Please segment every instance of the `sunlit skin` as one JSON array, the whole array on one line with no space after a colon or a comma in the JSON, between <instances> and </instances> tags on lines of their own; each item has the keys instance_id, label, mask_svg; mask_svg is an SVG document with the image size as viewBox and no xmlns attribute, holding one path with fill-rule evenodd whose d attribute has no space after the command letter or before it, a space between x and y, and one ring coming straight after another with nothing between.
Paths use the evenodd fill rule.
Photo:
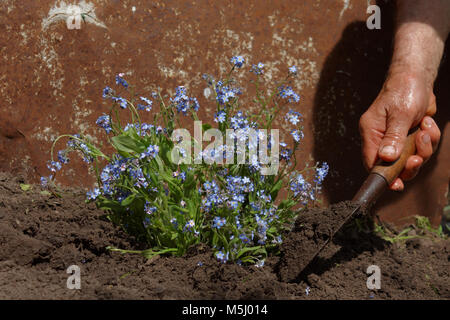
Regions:
<instances>
[{"instance_id":1,"label":"sunlit skin","mask_svg":"<svg viewBox=\"0 0 450 320\"><path fill-rule=\"evenodd\" d=\"M401 154L409 129L419 126L420 130L416 137L416 154L408 158L404 171L400 175L389 187L393 190L400 191L404 190L404 181L410 180L416 176L422 166L431 156L438 146L441 133L432 117L436 112L436 101L433 91L433 85L437 75L444 48L445 41L450 31L450 0L397 0L397 25L394 40L394 52L386 80L376 99L360 119L360 131L362 139L362 146L363 160L365 166L369 171L379 159L386 161L395 161Z\"/></svg>"}]
</instances>

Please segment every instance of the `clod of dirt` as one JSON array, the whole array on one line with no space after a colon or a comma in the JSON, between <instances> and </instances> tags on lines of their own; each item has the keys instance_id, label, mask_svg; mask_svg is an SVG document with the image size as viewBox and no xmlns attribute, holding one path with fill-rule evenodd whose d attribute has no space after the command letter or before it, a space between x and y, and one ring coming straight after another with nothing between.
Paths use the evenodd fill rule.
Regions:
<instances>
[{"instance_id":1,"label":"clod of dirt","mask_svg":"<svg viewBox=\"0 0 450 320\"><path fill-rule=\"evenodd\" d=\"M345 220L359 204L348 201L338 203L326 209L319 209L315 208L308 210L300 215L297 219L293 228L285 240L281 248L281 258L278 267L278 272L280 279L284 282L291 282L296 280L304 269L312 260L323 245L342 224Z\"/></svg>"}]
</instances>

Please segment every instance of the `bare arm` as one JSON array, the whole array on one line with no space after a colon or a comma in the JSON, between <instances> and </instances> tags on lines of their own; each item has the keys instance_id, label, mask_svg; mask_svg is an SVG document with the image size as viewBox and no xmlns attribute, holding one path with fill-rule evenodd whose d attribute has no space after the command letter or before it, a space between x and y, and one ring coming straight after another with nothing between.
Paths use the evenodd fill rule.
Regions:
<instances>
[{"instance_id":1,"label":"bare arm","mask_svg":"<svg viewBox=\"0 0 450 320\"><path fill-rule=\"evenodd\" d=\"M390 72L395 72L401 70L423 72L427 82L431 85L435 80L444 49L444 43L450 31L450 0L397 0L397 6L398 10L397 17L397 25L394 42L394 51L391 65Z\"/></svg>"}]
</instances>

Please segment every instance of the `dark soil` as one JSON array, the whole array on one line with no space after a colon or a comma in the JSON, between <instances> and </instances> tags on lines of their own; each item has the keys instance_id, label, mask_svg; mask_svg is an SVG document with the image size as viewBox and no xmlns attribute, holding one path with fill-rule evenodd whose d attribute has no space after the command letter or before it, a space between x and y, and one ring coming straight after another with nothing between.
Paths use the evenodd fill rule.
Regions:
<instances>
[{"instance_id":1,"label":"dark soil","mask_svg":"<svg viewBox=\"0 0 450 320\"><path fill-rule=\"evenodd\" d=\"M291 231L286 237L281 249L281 258L277 270L282 281L294 281L301 277L301 273L323 247L338 230L351 214L358 206L350 202L342 202L325 209L313 208L298 217Z\"/></svg>"},{"instance_id":2,"label":"dark soil","mask_svg":"<svg viewBox=\"0 0 450 320\"><path fill-rule=\"evenodd\" d=\"M430 236L391 244L381 239L372 232L357 232L355 228L348 227L332 241L295 283L282 282L276 269L280 265L278 257L269 258L263 268L253 266L243 267L233 264L219 264L208 247L200 246L191 249L185 257L161 257L148 260L137 254L123 254L108 251L105 247L110 246L125 249L142 249L132 239L110 223L102 211L96 209L94 204L84 204L85 194L82 190L62 190L63 198L41 194L39 185L28 191L23 191L20 186L24 179L0 173L0 299L7 299L450 299L450 270L449 265L450 241ZM366 288L367 267L374 264L381 268L381 290L372 291ZM81 269L81 290L69 290L66 286L68 275L65 270L71 265L78 265ZM299 259L304 248L298 248ZM315 210L303 214L313 216ZM304 292L310 286L309 295Z\"/></svg>"}]
</instances>

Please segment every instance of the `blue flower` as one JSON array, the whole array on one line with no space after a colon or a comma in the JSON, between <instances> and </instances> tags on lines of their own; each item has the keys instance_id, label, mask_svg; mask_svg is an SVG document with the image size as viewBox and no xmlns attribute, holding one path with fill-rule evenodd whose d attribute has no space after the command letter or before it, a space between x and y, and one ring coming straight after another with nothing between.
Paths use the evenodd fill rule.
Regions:
<instances>
[{"instance_id":1,"label":"blue flower","mask_svg":"<svg viewBox=\"0 0 450 320\"><path fill-rule=\"evenodd\" d=\"M157 211L157 208L153 206L151 206L151 205L147 200L144 206L144 212L149 215L151 215Z\"/></svg>"},{"instance_id":2,"label":"blue flower","mask_svg":"<svg viewBox=\"0 0 450 320\"><path fill-rule=\"evenodd\" d=\"M144 218L143 224L146 229L151 223L151 221L149 217L148 216Z\"/></svg>"},{"instance_id":3,"label":"blue flower","mask_svg":"<svg viewBox=\"0 0 450 320\"><path fill-rule=\"evenodd\" d=\"M277 89L279 89L279 93L278 93L280 97L288 99L289 102L297 102L300 100L300 96L296 93L293 91L292 87L288 86L282 86Z\"/></svg>"},{"instance_id":4,"label":"blue flower","mask_svg":"<svg viewBox=\"0 0 450 320\"><path fill-rule=\"evenodd\" d=\"M258 193L257 194L259 201L264 201L262 202L270 203L272 201L272 197L270 195L266 195L264 191L265 190L260 190L256 192Z\"/></svg>"},{"instance_id":5,"label":"blue flower","mask_svg":"<svg viewBox=\"0 0 450 320\"><path fill-rule=\"evenodd\" d=\"M258 243L262 245L264 245L267 238L266 233L269 226L268 225L267 221L264 220L264 217L257 214L255 216L256 223L257 221L258 231L258 239L259 237Z\"/></svg>"},{"instance_id":6,"label":"blue flower","mask_svg":"<svg viewBox=\"0 0 450 320\"><path fill-rule=\"evenodd\" d=\"M280 152L280 158L281 160L290 161L291 156L293 152L291 152L293 151L287 148L282 148Z\"/></svg>"},{"instance_id":7,"label":"blue flower","mask_svg":"<svg viewBox=\"0 0 450 320\"><path fill-rule=\"evenodd\" d=\"M322 165L322 167L317 167L316 170L315 177L314 181L319 185L321 184L327 175L329 171L329 167L327 163L325 161Z\"/></svg>"},{"instance_id":8,"label":"blue flower","mask_svg":"<svg viewBox=\"0 0 450 320\"><path fill-rule=\"evenodd\" d=\"M88 199L90 200L94 200L101 194L99 188L95 188L91 191L88 191L87 194Z\"/></svg>"},{"instance_id":9,"label":"blue flower","mask_svg":"<svg viewBox=\"0 0 450 320\"><path fill-rule=\"evenodd\" d=\"M124 74L122 73L118 73L120 74L116 75L116 84L119 84L126 88L128 88L128 83L124 80L126 79L123 79Z\"/></svg>"},{"instance_id":10,"label":"blue flower","mask_svg":"<svg viewBox=\"0 0 450 320\"><path fill-rule=\"evenodd\" d=\"M145 97L142 97L141 95L140 99L149 105L152 105L152 101Z\"/></svg>"},{"instance_id":11,"label":"blue flower","mask_svg":"<svg viewBox=\"0 0 450 320\"><path fill-rule=\"evenodd\" d=\"M259 260L255 265L255 267L260 268L264 266L265 262L264 260Z\"/></svg>"},{"instance_id":12,"label":"blue flower","mask_svg":"<svg viewBox=\"0 0 450 320\"><path fill-rule=\"evenodd\" d=\"M217 251L215 255L219 262L224 263L226 263L227 262L229 258L229 254L228 252L224 253L221 251Z\"/></svg>"},{"instance_id":13,"label":"blue flower","mask_svg":"<svg viewBox=\"0 0 450 320\"><path fill-rule=\"evenodd\" d=\"M58 151L58 159L60 163L65 164L69 163L69 159L70 160L67 155L67 150L62 150Z\"/></svg>"},{"instance_id":14,"label":"blue flower","mask_svg":"<svg viewBox=\"0 0 450 320\"><path fill-rule=\"evenodd\" d=\"M274 239L272 241L273 244L280 244L282 243L282 239L280 234L279 236L278 236Z\"/></svg>"},{"instance_id":15,"label":"blue flower","mask_svg":"<svg viewBox=\"0 0 450 320\"><path fill-rule=\"evenodd\" d=\"M183 113L185 116L192 107L193 110L198 111L199 107L198 99L190 97L187 96L185 87L181 86L180 86L176 88L176 93L174 97L170 99L177 109L177 111Z\"/></svg>"},{"instance_id":16,"label":"blue flower","mask_svg":"<svg viewBox=\"0 0 450 320\"><path fill-rule=\"evenodd\" d=\"M172 176L175 177L183 182L185 181L186 177L186 173L184 171L180 173L181 172L176 171L174 172L173 172Z\"/></svg>"},{"instance_id":17,"label":"blue flower","mask_svg":"<svg viewBox=\"0 0 450 320\"><path fill-rule=\"evenodd\" d=\"M148 112L151 111L152 107L152 101L146 98L141 96L140 99L146 103L146 105L138 104L137 105L137 109L140 110L144 110Z\"/></svg>"},{"instance_id":18,"label":"blue flower","mask_svg":"<svg viewBox=\"0 0 450 320\"><path fill-rule=\"evenodd\" d=\"M159 146L157 145L149 145L149 146L146 150L146 151L140 154L140 158L143 159L148 157L151 158L155 158L158 154L159 150Z\"/></svg>"},{"instance_id":19,"label":"blue flower","mask_svg":"<svg viewBox=\"0 0 450 320\"><path fill-rule=\"evenodd\" d=\"M239 235L239 237L244 244L246 244L250 243L250 239L248 238L246 234L243 233Z\"/></svg>"},{"instance_id":20,"label":"blue flower","mask_svg":"<svg viewBox=\"0 0 450 320\"><path fill-rule=\"evenodd\" d=\"M127 100L119 96L117 97L112 97L111 99L115 102L119 104L119 105L122 109L126 109L128 104Z\"/></svg>"},{"instance_id":21,"label":"blue flower","mask_svg":"<svg viewBox=\"0 0 450 320\"><path fill-rule=\"evenodd\" d=\"M96 124L102 128L105 129L106 133L110 133L112 130L110 119L110 116L105 114L101 115L96 121Z\"/></svg>"},{"instance_id":22,"label":"blue flower","mask_svg":"<svg viewBox=\"0 0 450 320\"><path fill-rule=\"evenodd\" d=\"M139 128L137 131L140 136L144 136L150 132L154 127L154 125L145 123L143 123L142 122L141 127L140 131Z\"/></svg>"},{"instance_id":23,"label":"blue flower","mask_svg":"<svg viewBox=\"0 0 450 320\"><path fill-rule=\"evenodd\" d=\"M290 181L290 189L293 193L295 198L300 198L305 204L308 199L313 199L314 197L314 191L312 188L311 184L307 182L304 178L302 174L298 174L297 176L293 176Z\"/></svg>"},{"instance_id":24,"label":"blue flower","mask_svg":"<svg viewBox=\"0 0 450 320\"><path fill-rule=\"evenodd\" d=\"M260 75L264 73L263 67L264 69L264 64L260 62L256 65L252 65L251 72L255 73L256 75Z\"/></svg>"},{"instance_id":25,"label":"blue flower","mask_svg":"<svg viewBox=\"0 0 450 320\"><path fill-rule=\"evenodd\" d=\"M225 122L226 118L226 112L224 111L219 111L219 112L215 114L215 116L214 121L220 123L221 123Z\"/></svg>"},{"instance_id":26,"label":"blue flower","mask_svg":"<svg viewBox=\"0 0 450 320\"><path fill-rule=\"evenodd\" d=\"M242 225L240 221L239 216L235 216L235 223L237 228L240 229L242 228Z\"/></svg>"},{"instance_id":27,"label":"blue flower","mask_svg":"<svg viewBox=\"0 0 450 320\"><path fill-rule=\"evenodd\" d=\"M141 168L135 168L137 169L133 169L129 170L129 176L135 181L134 186L138 187L142 187L146 188L148 187L148 183Z\"/></svg>"},{"instance_id":28,"label":"blue flower","mask_svg":"<svg viewBox=\"0 0 450 320\"><path fill-rule=\"evenodd\" d=\"M41 186L45 188L48 187L48 181L49 179L45 177L42 177L40 178Z\"/></svg>"},{"instance_id":29,"label":"blue flower","mask_svg":"<svg viewBox=\"0 0 450 320\"><path fill-rule=\"evenodd\" d=\"M103 90L103 95L102 93L103 98L107 98L111 96L110 95L114 92L113 91L110 87L106 86Z\"/></svg>"},{"instance_id":30,"label":"blue flower","mask_svg":"<svg viewBox=\"0 0 450 320\"><path fill-rule=\"evenodd\" d=\"M91 150L90 149L85 143L79 140L77 140L82 138L79 134L74 134L73 136L78 139L76 139L70 138L68 142L67 143L67 147L72 149L81 151L83 155L83 160L88 163L91 163L94 159L91 154Z\"/></svg>"},{"instance_id":31,"label":"blue flower","mask_svg":"<svg viewBox=\"0 0 450 320\"><path fill-rule=\"evenodd\" d=\"M170 222L176 230L178 227L178 223L176 218L172 218L171 217Z\"/></svg>"},{"instance_id":32,"label":"blue flower","mask_svg":"<svg viewBox=\"0 0 450 320\"><path fill-rule=\"evenodd\" d=\"M135 128L137 132L138 130L139 132L139 124L137 123L127 123L127 125L125 126L123 130L126 132L132 128Z\"/></svg>"},{"instance_id":33,"label":"blue flower","mask_svg":"<svg viewBox=\"0 0 450 320\"><path fill-rule=\"evenodd\" d=\"M199 103L197 99L198 98L192 97L190 99L191 103L192 101L191 105L191 109L192 108L196 111L198 111L200 106L199 107Z\"/></svg>"},{"instance_id":34,"label":"blue flower","mask_svg":"<svg viewBox=\"0 0 450 320\"><path fill-rule=\"evenodd\" d=\"M61 163L57 161L49 161L47 164L48 169L53 172L59 171L62 167Z\"/></svg>"},{"instance_id":35,"label":"blue flower","mask_svg":"<svg viewBox=\"0 0 450 320\"><path fill-rule=\"evenodd\" d=\"M191 220L188 221L185 225L183 229L183 232L190 231L188 232L192 231L192 230L195 226L195 221L191 219Z\"/></svg>"},{"instance_id":36,"label":"blue flower","mask_svg":"<svg viewBox=\"0 0 450 320\"><path fill-rule=\"evenodd\" d=\"M206 193L206 197L202 199L202 209L206 211L206 212L210 212L211 211L213 207L218 207L222 205L223 203L227 198L221 191L219 187L216 183L215 181L206 181L203 185L203 190L201 190L202 193L202 191Z\"/></svg>"},{"instance_id":37,"label":"blue flower","mask_svg":"<svg viewBox=\"0 0 450 320\"><path fill-rule=\"evenodd\" d=\"M218 81L215 86L216 95L216 99L219 104L224 105L231 102L235 99L237 95L241 94L241 91L238 89L229 87L224 85L222 81Z\"/></svg>"},{"instance_id":38,"label":"blue flower","mask_svg":"<svg viewBox=\"0 0 450 320\"><path fill-rule=\"evenodd\" d=\"M249 127L247 118L243 115L242 111L238 111L236 115L231 118L230 123L231 128L235 130L240 129L246 129Z\"/></svg>"},{"instance_id":39,"label":"blue flower","mask_svg":"<svg viewBox=\"0 0 450 320\"><path fill-rule=\"evenodd\" d=\"M304 136L304 135L302 131L298 130L294 130L291 132L291 136L292 134L294 141L295 139L295 142L299 143L302 138L303 140Z\"/></svg>"},{"instance_id":40,"label":"blue flower","mask_svg":"<svg viewBox=\"0 0 450 320\"><path fill-rule=\"evenodd\" d=\"M245 59L241 56L235 56L230 59L230 61L231 63L238 68L241 68L245 62Z\"/></svg>"},{"instance_id":41,"label":"blue flower","mask_svg":"<svg viewBox=\"0 0 450 320\"><path fill-rule=\"evenodd\" d=\"M288 110L290 111L286 114L285 119L287 121L294 125L297 125L298 122L302 121L302 117L301 113L292 110Z\"/></svg>"},{"instance_id":42,"label":"blue flower","mask_svg":"<svg viewBox=\"0 0 450 320\"><path fill-rule=\"evenodd\" d=\"M298 74L297 73L297 68L294 64L293 66L289 67L289 74L294 75Z\"/></svg>"},{"instance_id":43,"label":"blue flower","mask_svg":"<svg viewBox=\"0 0 450 320\"><path fill-rule=\"evenodd\" d=\"M226 224L226 219L221 217L215 217L214 216L213 223L212 227L215 228L219 229Z\"/></svg>"}]
</instances>

